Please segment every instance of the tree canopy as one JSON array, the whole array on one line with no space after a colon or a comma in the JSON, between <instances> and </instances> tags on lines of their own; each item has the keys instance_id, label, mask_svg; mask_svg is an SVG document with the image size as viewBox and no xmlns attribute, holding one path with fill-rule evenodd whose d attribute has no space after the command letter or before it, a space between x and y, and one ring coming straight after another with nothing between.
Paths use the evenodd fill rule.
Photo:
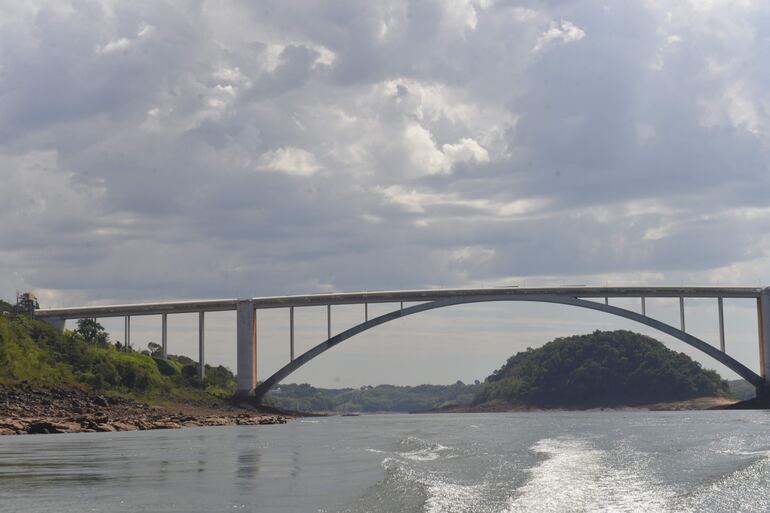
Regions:
<instances>
[{"instance_id":1,"label":"tree canopy","mask_svg":"<svg viewBox=\"0 0 770 513\"><path fill-rule=\"evenodd\" d=\"M109 344L109 336L102 325L95 319L89 318L84 318L77 321L77 328L73 331L78 334L88 343L96 345L100 347L107 347Z\"/></svg>"},{"instance_id":2,"label":"tree canopy","mask_svg":"<svg viewBox=\"0 0 770 513\"><path fill-rule=\"evenodd\" d=\"M588 407L645 404L728 394L728 385L715 371L703 369L700 364L683 353L670 350L653 338L628 331L596 331L590 334L558 338L537 349L528 349L509 358L505 364L486 379L485 385L473 401L477 404L498 401L545 407Z\"/></svg>"}]
</instances>

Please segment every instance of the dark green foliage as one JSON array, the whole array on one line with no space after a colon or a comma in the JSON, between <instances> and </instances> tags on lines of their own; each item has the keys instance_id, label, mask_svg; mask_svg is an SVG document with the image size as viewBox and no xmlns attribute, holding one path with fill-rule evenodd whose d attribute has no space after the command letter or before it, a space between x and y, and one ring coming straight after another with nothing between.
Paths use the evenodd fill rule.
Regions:
<instances>
[{"instance_id":1,"label":"dark green foliage","mask_svg":"<svg viewBox=\"0 0 770 513\"><path fill-rule=\"evenodd\" d=\"M161 358L162 356L162 346L152 341L148 343L148 351L150 355L154 358Z\"/></svg>"},{"instance_id":2,"label":"dark green foliage","mask_svg":"<svg viewBox=\"0 0 770 513\"><path fill-rule=\"evenodd\" d=\"M351 388L341 389L325 389L312 387L308 384L297 384L282 385L266 397L269 403L278 407L302 411L374 412L381 411L397 412L419 411L454 405L469 404L482 385L466 385L459 381L453 385L396 386L392 385L366 386L356 389Z\"/></svg>"},{"instance_id":3,"label":"dark green foliage","mask_svg":"<svg viewBox=\"0 0 770 513\"><path fill-rule=\"evenodd\" d=\"M158 357L152 357L160 373L165 376L172 376L177 375L181 373L181 368L182 367L170 360L165 360Z\"/></svg>"},{"instance_id":4,"label":"dark green foliage","mask_svg":"<svg viewBox=\"0 0 770 513\"><path fill-rule=\"evenodd\" d=\"M99 346L100 347L107 347L109 344L109 338L108 333L104 330L103 326L94 319L89 319L88 318L78 320L77 325L78 326L74 333L79 334L87 343Z\"/></svg>"},{"instance_id":5,"label":"dark green foliage","mask_svg":"<svg viewBox=\"0 0 770 513\"><path fill-rule=\"evenodd\" d=\"M206 369L204 382L207 392L219 397L227 397L231 396L235 393L236 387L235 377L231 371L225 367L220 365L215 367L206 365Z\"/></svg>"},{"instance_id":6,"label":"dark green foliage","mask_svg":"<svg viewBox=\"0 0 770 513\"><path fill-rule=\"evenodd\" d=\"M558 338L538 349L528 349L509 358L505 365L487 378L485 385L473 401L477 404L492 401L499 401L545 407L587 407L643 404L728 394L727 384L715 371L702 369L700 365L685 354L670 350L661 343L649 337L628 331L596 332L592 334Z\"/></svg>"}]
</instances>

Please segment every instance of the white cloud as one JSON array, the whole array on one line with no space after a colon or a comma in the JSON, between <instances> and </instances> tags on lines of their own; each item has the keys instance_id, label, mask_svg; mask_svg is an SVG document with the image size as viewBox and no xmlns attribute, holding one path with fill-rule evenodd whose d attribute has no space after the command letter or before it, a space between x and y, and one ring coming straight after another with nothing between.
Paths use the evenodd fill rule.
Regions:
<instances>
[{"instance_id":1,"label":"white cloud","mask_svg":"<svg viewBox=\"0 0 770 513\"><path fill-rule=\"evenodd\" d=\"M156 28L143 22L137 30L135 38L130 39L125 37L121 37L110 41L102 46L96 45L95 50L96 54L109 54L122 52L127 50L138 40L151 36Z\"/></svg>"},{"instance_id":2,"label":"white cloud","mask_svg":"<svg viewBox=\"0 0 770 513\"><path fill-rule=\"evenodd\" d=\"M313 154L300 148L292 147L283 147L264 153L259 160L259 166L266 170L283 172L291 175L304 176L310 176L322 168Z\"/></svg>"},{"instance_id":3,"label":"white cloud","mask_svg":"<svg viewBox=\"0 0 770 513\"><path fill-rule=\"evenodd\" d=\"M129 39L125 38L121 38L116 40L111 41L101 47L96 48L97 53L101 53L105 54L112 53L124 50L128 48L131 43Z\"/></svg>"},{"instance_id":4,"label":"white cloud","mask_svg":"<svg viewBox=\"0 0 770 513\"><path fill-rule=\"evenodd\" d=\"M581 40L585 37L585 32L580 28L569 21L562 20L558 22L551 22L549 28L540 35L537 40L533 49L536 53L552 43L569 43Z\"/></svg>"},{"instance_id":5,"label":"white cloud","mask_svg":"<svg viewBox=\"0 0 770 513\"><path fill-rule=\"evenodd\" d=\"M388 202L395 203L409 212L422 214L432 207L458 207L477 211L476 216L484 219L495 218L513 218L533 214L541 211L548 206L548 200L541 198L523 198L511 201L496 201L484 198L465 198L457 194L445 194L420 191L395 185L376 189ZM466 218L470 215L464 211L461 215Z\"/></svg>"},{"instance_id":6,"label":"white cloud","mask_svg":"<svg viewBox=\"0 0 770 513\"><path fill-rule=\"evenodd\" d=\"M404 141L410 155L411 160L416 168L426 174L435 174L448 172L451 168L451 163L447 158L445 154L438 149L432 135L427 129L417 123L407 126L404 135Z\"/></svg>"},{"instance_id":7,"label":"white cloud","mask_svg":"<svg viewBox=\"0 0 770 513\"><path fill-rule=\"evenodd\" d=\"M702 122L705 127L712 127L726 125L739 129L743 129L755 135L759 135L764 132L763 128L765 116L760 116L757 106L754 101L755 95L745 82L738 81L727 85L716 94L708 97L699 99L698 104L702 113Z\"/></svg>"},{"instance_id":8,"label":"white cloud","mask_svg":"<svg viewBox=\"0 0 770 513\"><path fill-rule=\"evenodd\" d=\"M450 163L461 162L469 162L474 161L478 163L482 163L489 162L489 152L476 141L470 138L462 138L457 144L443 144L442 149L443 153Z\"/></svg>"},{"instance_id":9,"label":"white cloud","mask_svg":"<svg viewBox=\"0 0 770 513\"><path fill-rule=\"evenodd\" d=\"M470 138L463 138L455 144L443 144L441 150L438 149L431 133L425 128L418 124L410 124L405 131L405 144L409 151L411 160L416 168L426 174L435 174L448 173L456 163L465 162L472 162L483 163L489 161L489 154L479 143Z\"/></svg>"}]
</instances>

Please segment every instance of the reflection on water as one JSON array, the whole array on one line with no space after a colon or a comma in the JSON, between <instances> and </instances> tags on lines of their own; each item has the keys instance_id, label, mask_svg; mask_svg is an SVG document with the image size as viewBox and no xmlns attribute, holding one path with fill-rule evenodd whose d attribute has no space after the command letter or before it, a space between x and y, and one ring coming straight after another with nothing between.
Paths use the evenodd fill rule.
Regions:
<instances>
[{"instance_id":1,"label":"reflection on water","mask_svg":"<svg viewBox=\"0 0 770 513\"><path fill-rule=\"evenodd\" d=\"M256 445L256 434L255 430L244 430L237 433L236 438L237 446L242 448L237 455L237 469L238 485L242 487L243 493L247 492L250 485L248 482L256 478L258 474L260 458L260 454Z\"/></svg>"},{"instance_id":2,"label":"reflection on water","mask_svg":"<svg viewBox=\"0 0 770 513\"><path fill-rule=\"evenodd\" d=\"M299 420L279 426L237 426L146 432L8 437L0 438L0 511L5 512L205 512L231 510L275 512L446 512L677 511L770 511L770 500L764 492L770 484L770 420L764 412L589 412L456 415L391 415Z\"/></svg>"}]
</instances>

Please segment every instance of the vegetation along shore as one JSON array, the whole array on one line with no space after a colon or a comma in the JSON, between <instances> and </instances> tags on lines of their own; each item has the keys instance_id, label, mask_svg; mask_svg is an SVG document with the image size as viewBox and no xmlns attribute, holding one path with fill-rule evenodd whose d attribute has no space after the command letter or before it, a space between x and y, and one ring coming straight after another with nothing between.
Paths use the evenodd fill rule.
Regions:
<instances>
[{"instance_id":1,"label":"vegetation along shore","mask_svg":"<svg viewBox=\"0 0 770 513\"><path fill-rule=\"evenodd\" d=\"M203 382L198 378L197 363L186 357L170 355L165 359L161 358L156 343L143 351L126 350L110 340L108 335L98 323L91 319L83 319L76 330L60 333L46 324L9 311L9 305L0 303L0 308L7 311L0 316L0 435L75 432L99 432L159 429L219 425L247 425L284 423L293 415L236 401L233 397L235 386L234 375L224 367L206 367L207 375Z\"/></svg>"}]
</instances>

